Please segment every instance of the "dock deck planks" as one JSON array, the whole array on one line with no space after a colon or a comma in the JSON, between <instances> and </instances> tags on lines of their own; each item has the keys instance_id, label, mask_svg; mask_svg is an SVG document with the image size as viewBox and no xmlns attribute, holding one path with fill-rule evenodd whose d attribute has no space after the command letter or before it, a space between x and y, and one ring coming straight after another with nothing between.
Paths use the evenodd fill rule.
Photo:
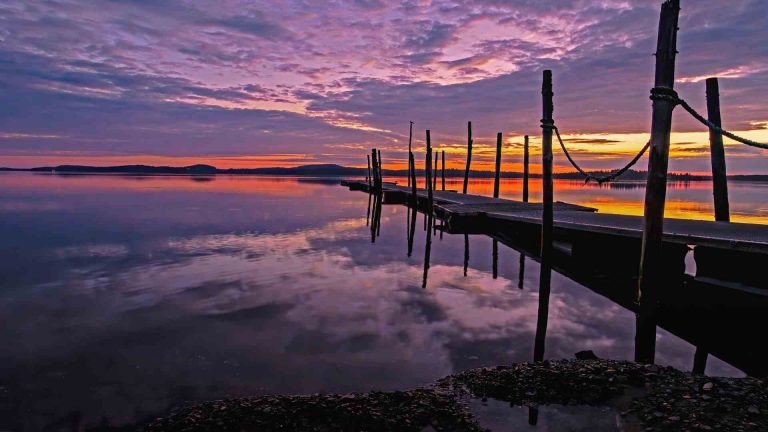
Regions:
<instances>
[{"instance_id":1,"label":"dock deck planks","mask_svg":"<svg viewBox=\"0 0 768 432\"><path fill-rule=\"evenodd\" d=\"M696 245L755 253L768 254L768 225L665 218L664 229L664 241L681 244ZM491 222L540 225L541 217L541 203L523 203L525 202L468 194L463 194L452 191L433 191L436 214L450 224L452 219L458 218L467 223L487 224ZM598 213L592 208L556 201L554 208L554 228L561 231L590 232L633 238L640 238L642 234L643 218L638 216ZM391 183L384 183L382 193L400 195L404 199L412 193L410 188ZM367 183L362 181L345 181L341 183L353 190L367 190ZM427 199L426 189L417 189L418 201Z\"/></svg>"}]
</instances>

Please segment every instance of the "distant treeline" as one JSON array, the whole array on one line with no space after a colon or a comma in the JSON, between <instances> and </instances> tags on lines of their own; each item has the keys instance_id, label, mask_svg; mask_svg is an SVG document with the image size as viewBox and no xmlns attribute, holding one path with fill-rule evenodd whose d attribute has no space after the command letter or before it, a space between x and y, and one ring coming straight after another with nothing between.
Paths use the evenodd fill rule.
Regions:
<instances>
[{"instance_id":1,"label":"distant treeline","mask_svg":"<svg viewBox=\"0 0 768 432\"><path fill-rule=\"evenodd\" d=\"M199 164L185 167L153 166L145 165L129 165L102 167L75 165L61 165L53 167L41 167L26 169L4 168L0 167L0 171L25 171L51 173L74 174L80 173L149 174L190 175L212 175L216 174L239 175L275 175L298 176L337 176L342 177L367 175L367 168L346 167L334 164L323 164L305 165L288 168L277 167L267 168L242 168L220 169L210 165ZM683 173L669 173L668 178L672 181L690 181L707 180L712 177ZM641 181L646 179L646 171L630 170L620 177L622 181ZM728 178L733 181L768 181L768 175L733 175ZM556 173L553 177L561 179L582 180L582 175L577 172ZM470 171L470 178L494 178L494 171ZM383 175L391 177L403 177L407 176L407 170L395 170L383 169ZM464 170L455 169L446 169L446 177L464 177ZM522 178L523 174L519 172L503 172L499 174L503 178ZM589 172L597 177L609 174L609 171L594 171ZM417 175L423 177L424 169L417 169ZM540 178L540 174L530 174L531 178Z\"/></svg>"}]
</instances>

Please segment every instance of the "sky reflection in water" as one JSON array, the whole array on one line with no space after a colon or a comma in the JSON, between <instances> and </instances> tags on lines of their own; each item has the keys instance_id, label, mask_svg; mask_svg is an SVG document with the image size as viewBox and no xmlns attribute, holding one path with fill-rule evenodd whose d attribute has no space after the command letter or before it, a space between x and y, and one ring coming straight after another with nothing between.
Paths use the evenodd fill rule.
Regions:
<instances>
[{"instance_id":1,"label":"sky reflection in water","mask_svg":"<svg viewBox=\"0 0 768 432\"><path fill-rule=\"evenodd\" d=\"M344 392L417 386L464 368L531 360L536 322L538 264L527 259L523 290L518 288L519 253L499 244L499 278L492 279L492 240L482 236L470 236L469 274L463 276L464 236L447 235L433 239L428 287L421 289L425 235L419 214L413 256L407 258L406 209L401 206L384 206L380 237L372 245L366 221L367 196L324 181L286 178L222 177L195 180L185 177L64 176L4 174L0 176L0 314L4 321L0 334L0 380L0 428L34 430L80 416L90 426L103 420L116 427L144 420L184 401L270 393ZM592 349L601 357L632 359L635 316L629 311L558 274L553 274L546 358L572 357L577 350ZM580 203L637 202L643 189L576 189L561 185L555 199ZM695 348L660 329L656 362L690 370ZM709 205L698 188L672 189L669 196L689 197L690 208ZM739 376L740 372L711 357L707 373ZM761 192L737 187L731 195L736 208L739 197ZM765 209L752 209L750 218L765 218ZM515 182L505 182L507 195L515 193ZM481 193L486 183L480 182L473 186Z\"/></svg>"}]
</instances>

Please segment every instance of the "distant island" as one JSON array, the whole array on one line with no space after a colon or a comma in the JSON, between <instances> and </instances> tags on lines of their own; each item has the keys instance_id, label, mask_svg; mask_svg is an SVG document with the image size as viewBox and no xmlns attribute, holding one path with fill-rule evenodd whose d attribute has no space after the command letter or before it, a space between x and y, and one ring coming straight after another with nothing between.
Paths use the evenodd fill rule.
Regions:
<instances>
[{"instance_id":1,"label":"distant island","mask_svg":"<svg viewBox=\"0 0 768 432\"><path fill-rule=\"evenodd\" d=\"M347 167L335 164L312 164L293 167L233 168L224 169L204 164L199 164L183 167L132 165L108 166L104 167L77 165L64 165L30 168L12 168L0 167L0 171L20 171L57 174L118 174L141 175L261 175L300 176L363 177L367 175L367 168ZM668 178L672 181L693 181L710 180L711 176L697 175L686 173L669 173ZM729 179L735 181L754 181L763 182L768 181L768 175L756 174L747 175L730 175ZM641 181L646 179L646 171L629 170L619 178L625 181ZM582 180L583 176L579 172L554 173L555 178L561 179ZM391 177L403 177L407 176L407 170L383 169L383 175ZM494 172L473 170L469 172L471 178L490 178L494 177ZM464 170L453 169L446 169L446 177L464 177ZM503 172L499 175L503 178L522 178L524 173L516 172ZM608 175L610 171L593 171L589 173L597 176ZM424 169L417 169L417 176L424 176ZM531 174L530 178L541 178L540 174Z\"/></svg>"}]
</instances>

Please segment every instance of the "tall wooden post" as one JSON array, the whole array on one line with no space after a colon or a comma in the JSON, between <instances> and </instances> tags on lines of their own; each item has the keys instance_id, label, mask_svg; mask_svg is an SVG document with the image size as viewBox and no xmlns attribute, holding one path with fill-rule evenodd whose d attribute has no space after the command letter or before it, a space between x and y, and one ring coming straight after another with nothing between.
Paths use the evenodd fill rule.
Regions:
<instances>
[{"instance_id":1,"label":"tall wooden post","mask_svg":"<svg viewBox=\"0 0 768 432\"><path fill-rule=\"evenodd\" d=\"M551 278L551 259L553 224L553 185L552 170L553 156L552 152L553 114L552 72L546 69L543 73L542 96L543 105L542 128L542 178L543 200L541 237L541 247L540 252L541 258L539 284L539 293L536 331L534 349L534 361L538 362L543 360L545 348L545 342L548 323L548 314Z\"/></svg>"},{"instance_id":2,"label":"tall wooden post","mask_svg":"<svg viewBox=\"0 0 768 432\"><path fill-rule=\"evenodd\" d=\"M378 158L377 157L377 150L374 148L371 155L372 166L373 176L373 186L374 190L380 189L380 180L378 174L379 171L377 165Z\"/></svg>"},{"instance_id":3,"label":"tall wooden post","mask_svg":"<svg viewBox=\"0 0 768 432\"><path fill-rule=\"evenodd\" d=\"M730 217L725 155L722 135L714 130L710 128L710 150L714 200L715 220L729 222ZM708 78L706 81L706 96L709 121L715 124L716 126L721 127L720 103L719 92L719 84L717 78Z\"/></svg>"},{"instance_id":4,"label":"tall wooden post","mask_svg":"<svg viewBox=\"0 0 768 432\"><path fill-rule=\"evenodd\" d=\"M541 245L541 257L542 261L548 259L551 251L553 216L553 167L552 138L554 121L553 118L553 97L552 74L551 70L545 70L543 74L542 97L543 102L542 133L542 189L543 199L542 222Z\"/></svg>"},{"instance_id":5,"label":"tall wooden post","mask_svg":"<svg viewBox=\"0 0 768 432\"><path fill-rule=\"evenodd\" d=\"M463 193L465 194L467 193L469 176L471 163L472 149L473 140L472 139L472 124L470 120L468 123L468 131L467 152L467 156L463 187Z\"/></svg>"},{"instance_id":6,"label":"tall wooden post","mask_svg":"<svg viewBox=\"0 0 768 432\"><path fill-rule=\"evenodd\" d=\"M529 196L529 185L528 187L529 179L529 136L525 134L524 141L524 158L523 163L524 167L523 176L523 202L528 202Z\"/></svg>"},{"instance_id":7,"label":"tall wooden post","mask_svg":"<svg viewBox=\"0 0 768 432\"><path fill-rule=\"evenodd\" d=\"M371 164L370 155L366 155L367 161L367 169L368 167L366 179L369 187L369 190L372 183L371 178Z\"/></svg>"},{"instance_id":8,"label":"tall wooden post","mask_svg":"<svg viewBox=\"0 0 768 432\"><path fill-rule=\"evenodd\" d=\"M383 161L380 150L378 150L378 166L379 170L378 177L379 175L380 189L383 185Z\"/></svg>"},{"instance_id":9,"label":"tall wooden post","mask_svg":"<svg viewBox=\"0 0 768 432\"><path fill-rule=\"evenodd\" d=\"M428 211L429 217L431 217L433 209L433 195L431 171L432 161L432 150L431 143L430 130L426 130L426 142L427 146L426 151L425 172L426 180L426 187L428 195Z\"/></svg>"},{"instance_id":10,"label":"tall wooden post","mask_svg":"<svg viewBox=\"0 0 768 432\"><path fill-rule=\"evenodd\" d=\"M414 122L410 120L409 129L409 137L408 148L409 160L412 154L412 144L413 126ZM408 185L410 188L411 184L411 166L409 161L408 172Z\"/></svg>"},{"instance_id":11,"label":"tall wooden post","mask_svg":"<svg viewBox=\"0 0 768 432\"><path fill-rule=\"evenodd\" d=\"M663 97L674 94L674 79L679 10L679 0L666 0L662 5L658 32L655 77L655 86L651 93L653 111L652 115L651 142L645 200L640 273L638 286L639 304L636 326L635 347L635 360L639 362L652 363L655 357L655 345L656 311L658 292L665 283L662 276L664 263L662 254L663 226L669 151L672 117L675 103Z\"/></svg>"},{"instance_id":12,"label":"tall wooden post","mask_svg":"<svg viewBox=\"0 0 768 432\"><path fill-rule=\"evenodd\" d=\"M434 150L434 167L432 172L433 182L433 183L432 187L433 191L437 190L437 184L438 164L438 152Z\"/></svg>"},{"instance_id":13,"label":"tall wooden post","mask_svg":"<svg viewBox=\"0 0 768 432\"><path fill-rule=\"evenodd\" d=\"M500 174L501 162L502 140L502 134L500 131L497 135L496 156L495 165L495 169L494 188L493 197L498 199L499 195L499 186Z\"/></svg>"},{"instance_id":14,"label":"tall wooden post","mask_svg":"<svg viewBox=\"0 0 768 432\"><path fill-rule=\"evenodd\" d=\"M445 185L445 167L446 163L445 156L445 151L443 150L441 155L442 157L441 177L442 183L442 190L444 191L446 190Z\"/></svg>"},{"instance_id":15,"label":"tall wooden post","mask_svg":"<svg viewBox=\"0 0 768 432\"><path fill-rule=\"evenodd\" d=\"M409 181L412 191L411 201L415 211L418 201L417 191L415 160L413 153L411 152L409 155L409 172L410 174Z\"/></svg>"}]
</instances>

